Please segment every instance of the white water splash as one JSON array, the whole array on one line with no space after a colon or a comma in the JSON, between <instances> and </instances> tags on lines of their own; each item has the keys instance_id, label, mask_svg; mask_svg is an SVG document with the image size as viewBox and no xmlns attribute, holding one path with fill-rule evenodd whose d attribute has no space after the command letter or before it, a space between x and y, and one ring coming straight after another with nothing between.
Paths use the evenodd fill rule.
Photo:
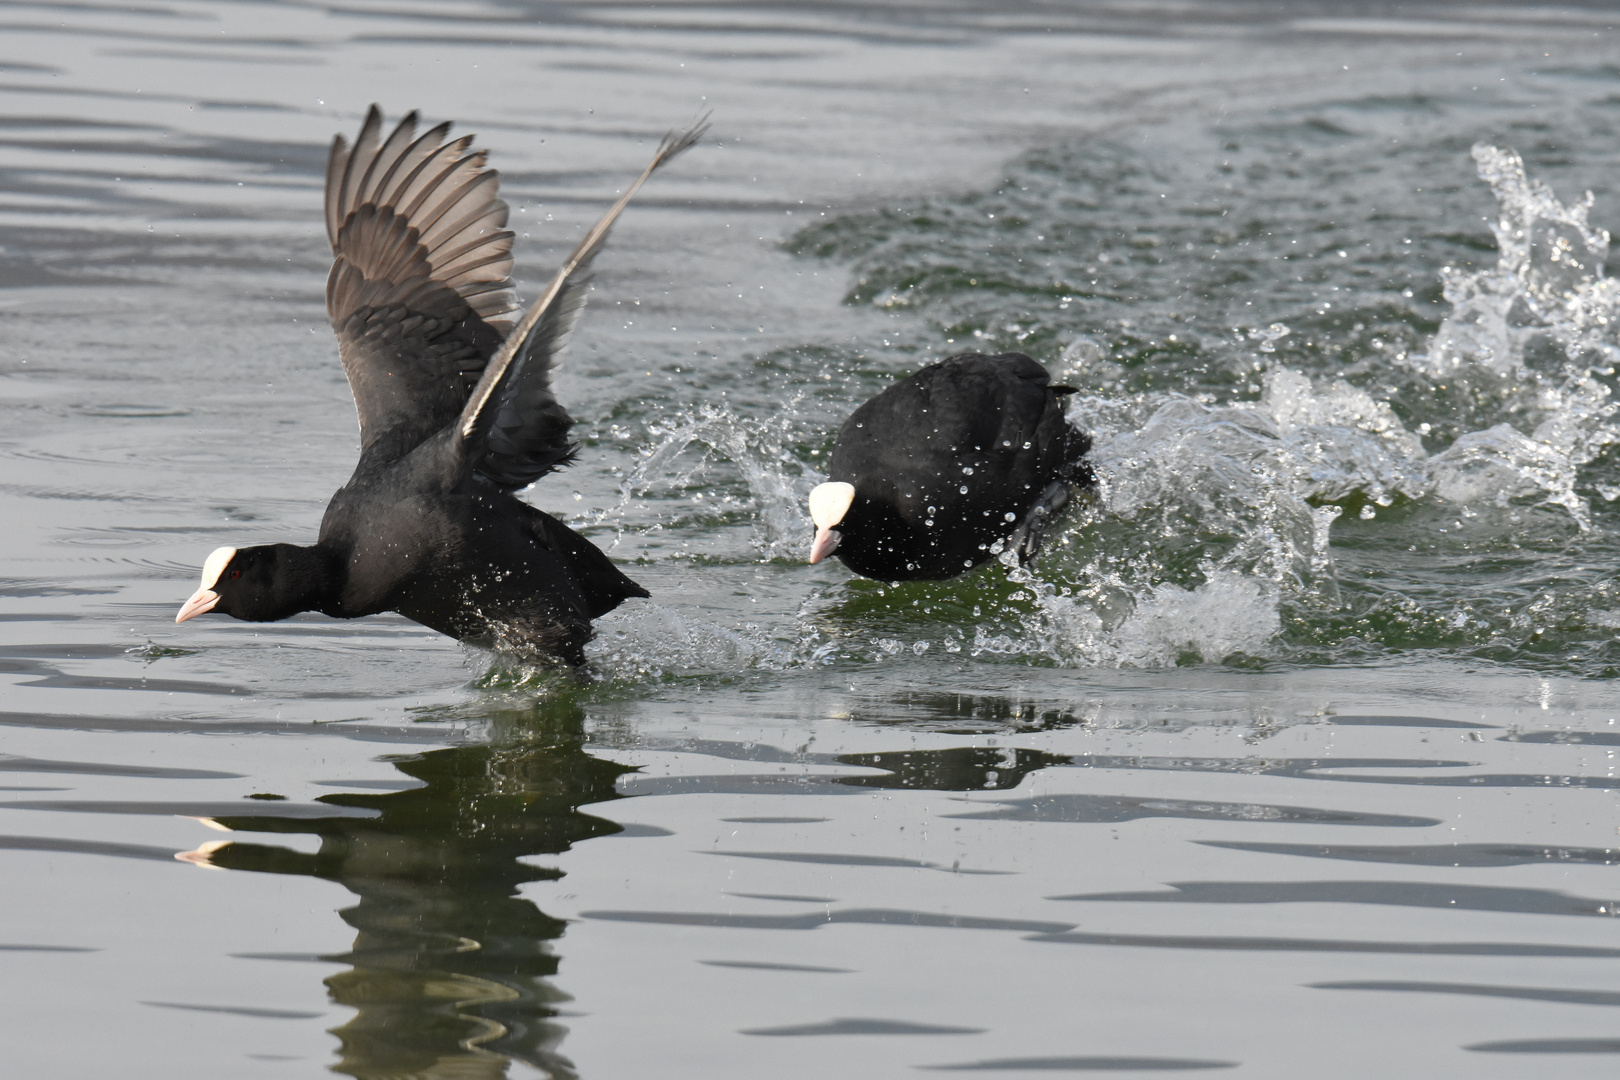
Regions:
<instances>
[{"instance_id":1,"label":"white water splash","mask_svg":"<svg viewBox=\"0 0 1620 1080\"><path fill-rule=\"evenodd\" d=\"M1164 402L1135 430L1107 431L1089 399L1078 402L1073 419L1098 433L1091 459L1099 478L1102 505L1109 515L1137 524L1149 539L1169 545L1196 539L1205 545L1199 573L1206 581L1222 573L1244 573L1295 591L1334 588L1327 553L1327 518L1307 501L1370 486L1382 489L1392 481L1394 450L1406 445L1385 433L1301 423L1312 404L1320 421L1332 414L1333 401L1313 398L1307 378L1285 370L1268 381L1268 387L1286 386L1286 422L1281 423L1267 403L1216 406L1178 397ZM1360 463L1355 448L1362 442L1368 446ZM1378 424L1386 419L1375 410L1368 409Z\"/></svg>"},{"instance_id":2,"label":"white water splash","mask_svg":"<svg viewBox=\"0 0 1620 1080\"><path fill-rule=\"evenodd\" d=\"M1214 571L1207 580L1191 589L1163 582L1143 588L1124 605L1124 614L1110 617L1084 596L1063 596L1049 585L1030 582L1042 615L1030 628L1037 650L1064 666L1142 667L1172 666L1189 661L1220 662L1242 655L1263 656L1281 628L1278 589L1266 580L1229 571ZM974 638L972 654L1028 652L1032 641L985 633L980 629Z\"/></svg>"},{"instance_id":3,"label":"white water splash","mask_svg":"<svg viewBox=\"0 0 1620 1080\"><path fill-rule=\"evenodd\" d=\"M791 666L840 660L879 662L955 656L1038 658L1075 666L1154 666L1272 654L1287 610L1338 605L1329 538L1341 502L1360 502L1363 520L1398 501L1437 500L1462 506L1529 504L1560 507L1583 529L1590 526L1587 502L1575 492L1582 466L1620 437L1609 385L1617 367L1620 289L1602 272L1609 236L1586 222L1591 196L1565 208L1544 184L1527 179L1517 154L1481 145L1473 153L1500 204L1497 266L1469 274L1448 266L1441 276L1452 309L1426 353L1402 359L1432 380L1485 389L1474 396L1501 413L1473 419L1479 426L1432 456L1386 401L1339 378L1317 378L1277 365L1265 371L1260 401L1219 403L1166 394L1120 395L1126 372L1096 340L1077 338L1065 351L1059 377L1094 389L1069 399L1071 419L1094 435L1099 496L1050 541L1037 574L1009 565L1008 578L1025 589L1019 601L931 642L909 634L819 636L815 615L801 612L798 642L691 622L666 611L603 636L592 652L626 674ZM768 556L798 556L810 528L802 510L806 493L821 478L786 451L783 428L709 408L680 416L652 431L657 440L625 483L623 505L648 492L673 492L700 477L712 453L730 460L743 478L760 523L755 545ZM1260 353L1273 353L1290 328L1278 322L1251 335Z\"/></svg>"},{"instance_id":4,"label":"white water splash","mask_svg":"<svg viewBox=\"0 0 1620 1080\"><path fill-rule=\"evenodd\" d=\"M1526 348L1537 336L1551 334L1571 357L1609 340L1620 295L1613 280L1603 277L1609 234L1586 221L1595 198L1589 190L1573 206L1565 207L1544 182L1527 178L1521 157L1514 151L1477 143L1472 150L1480 178L1490 184L1499 204L1499 219L1491 225L1500 251L1496 267L1471 274L1449 266L1442 269L1443 294L1453 307L1435 337L1428 356L1418 361L1440 377L1467 366L1486 368L1504 376L1517 374L1526 368Z\"/></svg>"},{"instance_id":5,"label":"white water splash","mask_svg":"<svg viewBox=\"0 0 1620 1080\"><path fill-rule=\"evenodd\" d=\"M1364 518L1395 501L1433 498L1462 506L1531 503L1564 508L1582 530L1590 527L1589 505L1575 490L1582 466L1620 438L1610 386L1619 358L1620 286L1603 275L1609 235L1587 223L1591 194L1566 208L1542 182L1528 179L1517 153L1480 144L1472 153L1499 204L1497 265L1474 273L1444 267L1444 293L1453 306L1426 354L1407 361L1435 380L1494 379L1508 420L1463 435L1432 457L1386 402L1340 379L1314 382L1301 371L1272 367L1258 403L1213 404L1174 396L1121 401L1094 397L1075 400L1070 416L1097 436L1093 456L1104 515L1136 525L1139 550L1131 560L1091 551L1090 584L1071 596L1033 584L1045 621L1040 650L1060 660L1127 665L1173 663L1188 653L1210 661L1231 653L1260 653L1281 627L1280 606L1290 598L1331 604L1336 596L1327 536L1341 500L1365 499ZM1064 366L1089 378L1114 374L1095 343L1081 338L1064 353ZM1177 542L1204 544L1194 580L1166 581ZM1250 335L1267 352L1289 329L1280 323ZM1006 643L980 642L988 652Z\"/></svg>"},{"instance_id":6,"label":"white water splash","mask_svg":"<svg viewBox=\"0 0 1620 1080\"><path fill-rule=\"evenodd\" d=\"M648 428L656 442L645 450L641 461L620 485L620 503L597 516L596 522L621 517L634 500L656 494L665 498L689 487L708 472L714 452L733 464L748 488L750 501L759 518L754 544L767 558L802 555L814 530L806 510L809 490L825 478L799 463L785 448L785 425L743 418L722 407L704 406ZM722 505L711 499L709 509Z\"/></svg>"},{"instance_id":7,"label":"white water splash","mask_svg":"<svg viewBox=\"0 0 1620 1080\"><path fill-rule=\"evenodd\" d=\"M1434 493L1453 502L1488 498L1497 503L1540 493L1546 503L1565 507L1583 530L1589 527L1588 504L1574 489L1579 469L1620 438L1610 386L1620 355L1615 333L1620 324L1620 284L1603 273L1610 235L1586 221L1594 200L1590 191L1570 207L1563 206L1545 183L1528 178L1517 152L1481 144L1472 148L1480 178L1490 184L1499 204L1499 218L1492 226L1500 253L1495 267L1473 273L1443 267L1444 294L1453 306L1425 355L1408 361L1434 377L1492 376L1514 382L1508 401L1522 420L1465 435L1431 462Z\"/></svg>"},{"instance_id":8,"label":"white water splash","mask_svg":"<svg viewBox=\"0 0 1620 1080\"><path fill-rule=\"evenodd\" d=\"M1097 642L1094 653L1097 660L1115 666L1170 666L1189 655L1215 663L1237 654L1263 654L1281 628L1276 593L1266 582L1222 571L1191 591L1168 583L1154 586L1137 604L1133 613L1115 627L1106 640Z\"/></svg>"},{"instance_id":9,"label":"white water splash","mask_svg":"<svg viewBox=\"0 0 1620 1080\"><path fill-rule=\"evenodd\" d=\"M1384 507L1398 497L1419 497L1428 486L1422 469L1426 456L1420 437L1406 430L1387 402L1377 401L1367 393L1339 379L1320 389L1299 372L1284 368L1266 373L1262 407L1275 424L1277 436L1284 446L1285 466L1292 476L1296 496L1332 502L1357 493Z\"/></svg>"}]
</instances>

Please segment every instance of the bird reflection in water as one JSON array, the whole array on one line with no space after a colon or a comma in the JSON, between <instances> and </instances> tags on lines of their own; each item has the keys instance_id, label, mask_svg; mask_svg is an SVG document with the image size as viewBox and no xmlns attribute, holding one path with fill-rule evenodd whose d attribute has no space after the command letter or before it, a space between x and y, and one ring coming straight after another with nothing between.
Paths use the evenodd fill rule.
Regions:
<instances>
[{"instance_id":1,"label":"bird reflection in water","mask_svg":"<svg viewBox=\"0 0 1620 1080\"><path fill-rule=\"evenodd\" d=\"M559 968L547 942L562 935L565 925L517 894L523 883L559 879L563 871L523 863L522 857L560 853L579 841L622 831L614 822L579 812L579 806L615 799L615 778L633 770L583 752L583 713L573 703L551 703L495 718L498 736L491 744L462 746L399 757L392 762L401 772L427 786L383 793L326 795L317 800L330 806L374 810L377 816L285 817L255 815L212 819L229 831L316 834L322 842L314 855L271 844L230 841L210 843L182 858L225 869L309 875L338 882L360 898L340 915L357 933L351 953L322 958L353 966L325 981L333 1001L358 1012L334 1032L342 1043L335 1071L357 1077L500 1078L514 1059L566 1080L577 1076L572 1064L556 1050L567 1029L554 1020L566 995L547 981Z\"/></svg>"}]
</instances>

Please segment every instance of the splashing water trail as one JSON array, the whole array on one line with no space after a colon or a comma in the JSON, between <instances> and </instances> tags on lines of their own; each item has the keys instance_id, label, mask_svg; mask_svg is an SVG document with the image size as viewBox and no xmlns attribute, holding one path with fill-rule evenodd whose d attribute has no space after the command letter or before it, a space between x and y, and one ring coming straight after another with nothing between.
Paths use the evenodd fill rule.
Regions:
<instances>
[{"instance_id":1,"label":"splashing water trail","mask_svg":"<svg viewBox=\"0 0 1620 1080\"><path fill-rule=\"evenodd\" d=\"M1609 234L1586 221L1595 199L1589 190L1572 206L1564 207L1545 183L1528 178L1518 153L1480 143L1471 150L1481 179L1489 184L1499 204L1499 218L1491 225L1498 247L1497 267L1470 274L1449 266L1442 269L1445 298L1453 305L1424 360L1413 359L1440 377L1469 364L1506 376L1516 374L1527 365L1527 348L1541 335L1556 339L1569 361L1578 362L1584 350L1604 348L1620 297L1613 280L1603 277Z\"/></svg>"},{"instance_id":2,"label":"splashing water trail","mask_svg":"<svg viewBox=\"0 0 1620 1080\"><path fill-rule=\"evenodd\" d=\"M1027 248L980 234L984 215L925 201L906 230L904 210L830 221L794 241L801 254L854 253L864 260L850 304L878 303L904 321L931 317L950 343L1059 352L1053 375L1081 390L1066 400L1071 421L1094 437L1095 496L1077 501L1029 569L1011 558L952 582L878 587L853 580L812 594L789 628L720 627L668 611L608 620L594 653L625 677L817 664L961 661L1126 667L1359 656L1386 650L1459 647L1514 657L1578 640L1606 655L1609 631L1583 614L1594 602L1619 603L1601 580L1553 593L1535 576L1437 590L1421 568L1439 560L1518 559L1525 546L1553 549L1594 528L1585 483L1609 500L1620 495L1589 468L1620 435L1613 398L1620 291L1603 273L1609 235L1589 224L1590 195L1567 208L1509 151L1478 145L1473 156L1499 205L1494 266L1468 266L1466 253L1434 259L1448 308L1431 335L1389 317L1386 302L1415 293L1352 275L1310 293L1267 298L1284 309L1261 313L1251 281L1293 252L1192 233L1180 244L1248 269L1199 284L1198 327L1169 293L1154 299L1153 260L1109 245L1116 219L1164 212L1159 200L1109 209L1122 188L1076 212L1071 185L1094 182L1095 153L1041 153L1003 192L1040 223L1028 232L1082 237L1083 256L1052 248L1052 278L1027 283L1007 275L1026 265ZM648 426L651 442L605 517L623 518L636 500L657 500L647 531L752 524L754 557L799 559L810 528L802 507L818 475L813 449L884 372L865 355L832 362L851 392L831 401L819 387L765 420L706 405ZM975 290L976 262L1004 257L1008 292ZM1131 279L1116 301L1056 279ZM922 340L894 362L897 375L939 347ZM1075 318L1062 349L1054 333L1060 318ZM1320 222L1309 214L1293 224L1296 238ZM1263 211L1236 205L1230 225Z\"/></svg>"},{"instance_id":3,"label":"splashing water trail","mask_svg":"<svg viewBox=\"0 0 1620 1080\"><path fill-rule=\"evenodd\" d=\"M1573 206L1563 206L1545 183L1528 178L1518 153L1479 143L1472 150L1480 178L1489 183L1499 204L1499 219L1491 224L1500 253L1495 267L1469 274L1451 266L1442 268L1443 293L1453 308L1436 334L1428 354L1411 356L1408 361L1435 378L1480 376L1517 384L1504 394L1507 419L1487 429L1466 434L1436 458L1430 467L1436 494L1452 502L1473 502L1492 492L1497 503L1540 492L1547 503L1565 507L1583 529L1591 526L1587 501L1574 491L1578 467L1594 460L1608 444L1620 441L1611 386L1620 352L1615 340L1620 310L1620 285L1603 275L1610 235L1586 221L1595 200L1589 190Z\"/></svg>"},{"instance_id":4,"label":"splashing water trail","mask_svg":"<svg viewBox=\"0 0 1620 1080\"><path fill-rule=\"evenodd\" d=\"M1527 179L1518 154L1479 144L1472 153L1500 205L1497 266L1469 274L1448 266L1442 272L1445 298L1453 305L1426 353L1415 353L1406 362L1429 379L1495 383L1495 424L1465 432L1432 456L1387 401L1338 377L1316 378L1272 360L1263 372L1260 401L1219 403L1160 391L1125 397L1075 395L1070 418L1094 435L1099 499L1078 515L1035 575L1008 562L1010 580L1027 588L1041 614L1025 635L979 631L974 651L985 654L1026 652L1064 664L1148 666L1271 654L1291 612L1342 608L1329 541L1331 525L1349 504L1363 521L1398 503L1450 503L1472 518L1471 506L1509 508L1518 503L1562 508L1583 532L1591 526L1588 502L1575 491L1581 468L1619 438L1610 386L1620 352L1613 343L1620 291L1602 272L1609 235L1587 223L1591 194L1566 209L1543 183ZM1123 370L1092 337L1078 337L1065 349L1059 368L1065 378L1107 387ZM1291 329L1274 322L1246 335L1269 355ZM1467 624L1467 615L1453 611L1450 625Z\"/></svg>"},{"instance_id":5,"label":"splashing water trail","mask_svg":"<svg viewBox=\"0 0 1620 1080\"><path fill-rule=\"evenodd\" d=\"M1039 616L1030 627L1030 641L1019 643L1007 635L988 635L980 628L974 639L973 655L1034 649L1062 666L1157 667L1204 661L1218 662L1263 655L1281 629L1278 591L1265 580L1226 570L1212 570L1205 581L1188 589L1167 581L1130 591L1114 580L1113 588L1130 596L1121 613L1105 620L1105 605L1089 604L1084 596L1067 596L1026 569L1011 568L1009 578L1027 585L1039 608Z\"/></svg>"},{"instance_id":6,"label":"splashing water trail","mask_svg":"<svg viewBox=\"0 0 1620 1080\"><path fill-rule=\"evenodd\" d=\"M787 433L782 425L741 417L723 407L705 406L649 427L649 434L657 441L643 452L641 463L621 482L619 504L598 513L591 523L621 518L634 500L653 494L667 496L695 487L714 490L709 484L698 485L711 466L711 456L716 454L736 468L747 491L746 499L718 491L719 503L745 503L757 513L756 547L767 557L790 557L800 554L812 529L805 507L810 489L824 478L797 460L786 448Z\"/></svg>"}]
</instances>

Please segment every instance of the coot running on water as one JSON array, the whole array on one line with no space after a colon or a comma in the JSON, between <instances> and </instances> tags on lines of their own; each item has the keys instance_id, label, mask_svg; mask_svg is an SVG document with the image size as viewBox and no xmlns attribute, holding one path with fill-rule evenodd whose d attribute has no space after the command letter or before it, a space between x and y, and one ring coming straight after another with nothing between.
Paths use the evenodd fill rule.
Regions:
<instances>
[{"instance_id":1,"label":"coot running on water","mask_svg":"<svg viewBox=\"0 0 1620 1080\"><path fill-rule=\"evenodd\" d=\"M813 564L834 553L855 573L882 580L947 579L983 563L1011 545L1026 562L1038 552L1042 530L1075 490L1095 483L1085 457L1092 440L1066 421L1059 398L1073 388L1051 385L1048 371L1024 353L989 355L970 353L948 358L894 384L858 408L839 430L830 458L829 481L812 490L809 509L817 530L809 560Z\"/></svg>"},{"instance_id":2,"label":"coot running on water","mask_svg":"<svg viewBox=\"0 0 1620 1080\"><path fill-rule=\"evenodd\" d=\"M519 500L514 493L573 459L572 420L552 393L551 374L586 299L588 269L620 213L650 175L701 137L705 123L666 136L646 170L580 242L537 302L513 325L511 231L505 229L509 207L497 196L498 176L467 136L448 141L448 122L417 135L414 111L384 139L381 113L373 105L352 150L340 135L333 142L326 179L326 226L335 257L327 287L327 307L359 414L362 452L352 478L330 500L314 547L283 544L217 549L205 560L200 586L177 614L177 623L211 611L250 621L273 621L311 610L346 619L391 610L459 640L500 645L582 666L592 620L646 591L621 573L601 551L557 520Z\"/></svg>"}]
</instances>

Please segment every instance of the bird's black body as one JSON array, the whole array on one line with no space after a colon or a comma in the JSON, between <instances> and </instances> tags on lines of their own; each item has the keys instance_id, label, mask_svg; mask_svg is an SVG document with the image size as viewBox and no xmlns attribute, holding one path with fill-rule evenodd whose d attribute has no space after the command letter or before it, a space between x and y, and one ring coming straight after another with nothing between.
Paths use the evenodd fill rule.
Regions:
<instances>
[{"instance_id":1,"label":"bird's black body","mask_svg":"<svg viewBox=\"0 0 1620 1080\"><path fill-rule=\"evenodd\" d=\"M855 496L837 529L842 535L834 553L857 573L884 581L951 578L992 558L1015 532L1022 532L1023 556L1033 555L1044 518L1065 502L1071 489L1095 483L1084 459L1092 441L1065 420L1060 399L1070 388L1051 386L1048 371L1026 355L1011 353L998 355L964 354L936 363L893 385L859 407L841 427L830 457L829 479L854 485Z\"/></svg>"},{"instance_id":2,"label":"bird's black body","mask_svg":"<svg viewBox=\"0 0 1620 1080\"><path fill-rule=\"evenodd\" d=\"M591 635L590 622L617 607L625 598L649 595L582 535L476 474L459 478L434 440L406 458L372 471L363 468L329 502L316 549L346 554L335 605L319 609L346 618L393 610L444 634L478 644L499 644L525 653L556 656L575 666L583 663L582 647Z\"/></svg>"},{"instance_id":3,"label":"bird's black body","mask_svg":"<svg viewBox=\"0 0 1620 1080\"><path fill-rule=\"evenodd\" d=\"M417 135L414 113L385 138L374 106L352 150L340 136L334 144L327 174L326 223L335 256L326 301L359 415L362 453L352 477L331 499L313 548L282 544L216 551L180 621L210 610L263 622L310 610L346 619L392 610L462 641L504 645L582 665L591 622L628 598L648 595L585 538L515 497L517 491L573 459L572 420L551 392L551 373L584 302L588 267L629 198L652 171L696 140L700 127L665 140L651 166L585 238L533 308L513 325L507 205L497 197L498 176L464 138L447 141L448 124Z\"/></svg>"}]
</instances>

